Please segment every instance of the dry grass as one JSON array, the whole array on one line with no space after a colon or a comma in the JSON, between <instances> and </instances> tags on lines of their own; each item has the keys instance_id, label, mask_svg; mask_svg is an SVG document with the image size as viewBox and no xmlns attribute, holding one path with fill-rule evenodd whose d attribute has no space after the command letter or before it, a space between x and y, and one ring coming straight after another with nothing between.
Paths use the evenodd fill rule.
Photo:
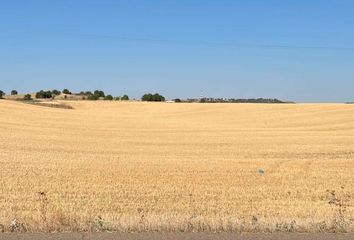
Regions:
<instances>
[{"instance_id":1,"label":"dry grass","mask_svg":"<svg viewBox=\"0 0 354 240\"><path fill-rule=\"evenodd\" d=\"M0 101L0 231L102 231L106 230L129 231L337 231L354 232L354 105L320 105L182 104L103 102L70 102L74 110L49 108L7 101ZM258 173L260 167L266 171L263 176Z\"/></svg>"}]
</instances>

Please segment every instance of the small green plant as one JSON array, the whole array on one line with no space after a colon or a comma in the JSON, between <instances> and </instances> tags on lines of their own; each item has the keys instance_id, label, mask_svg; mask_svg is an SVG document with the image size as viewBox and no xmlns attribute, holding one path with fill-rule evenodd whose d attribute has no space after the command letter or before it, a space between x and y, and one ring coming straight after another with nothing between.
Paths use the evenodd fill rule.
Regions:
<instances>
[{"instance_id":1,"label":"small green plant","mask_svg":"<svg viewBox=\"0 0 354 240\"><path fill-rule=\"evenodd\" d=\"M12 90L11 93L11 95L17 95L18 94L17 90Z\"/></svg>"}]
</instances>

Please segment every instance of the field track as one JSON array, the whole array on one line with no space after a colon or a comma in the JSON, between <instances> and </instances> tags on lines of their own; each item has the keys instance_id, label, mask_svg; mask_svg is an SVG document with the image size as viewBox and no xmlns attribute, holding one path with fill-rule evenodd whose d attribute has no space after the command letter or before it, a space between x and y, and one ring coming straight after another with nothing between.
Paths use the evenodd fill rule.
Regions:
<instances>
[{"instance_id":1,"label":"field track","mask_svg":"<svg viewBox=\"0 0 354 240\"><path fill-rule=\"evenodd\" d=\"M354 235L344 234L302 234L290 233L262 234L244 233L246 234L214 233L141 233L139 234L125 233L62 233L60 234L22 234L0 235L0 240L350 240L354 239Z\"/></svg>"},{"instance_id":2,"label":"field track","mask_svg":"<svg viewBox=\"0 0 354 240\"><path fill-rule=\"evenodd\" d=\"M91 101L64 102L75 109L52 108L0 100L0 231L36 232L71 231L118 231L122 232L141 231L188 232L192 231L251 232L269 231L302 232L354 232L354 105L336 104L185 104ZM10 224L16 218L16 224Z\"/></svg>"}]
</instances>

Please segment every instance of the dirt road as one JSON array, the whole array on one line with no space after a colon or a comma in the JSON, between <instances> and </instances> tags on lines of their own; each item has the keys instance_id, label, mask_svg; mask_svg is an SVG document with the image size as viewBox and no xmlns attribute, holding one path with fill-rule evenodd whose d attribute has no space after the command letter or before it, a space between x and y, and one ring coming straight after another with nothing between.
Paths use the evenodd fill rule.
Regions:
<instances>
[{"instance_id":1,"label":"dirt road","mask_svg":"<svg viewBox=\"0 0 354 240\"><path fill-rule=\"evenodd\" d=\"M60 233L56 234L0 234L0 240L72 240L111 240L181 240L251 240L325 240L349 240L354 239L354 235L344 234L296 234L298 233L288 234L279 233L273 234L243 234L221 233L217 234L209 233L135 233L137 234L131 233Z\"/></svg>"}]
</instances>

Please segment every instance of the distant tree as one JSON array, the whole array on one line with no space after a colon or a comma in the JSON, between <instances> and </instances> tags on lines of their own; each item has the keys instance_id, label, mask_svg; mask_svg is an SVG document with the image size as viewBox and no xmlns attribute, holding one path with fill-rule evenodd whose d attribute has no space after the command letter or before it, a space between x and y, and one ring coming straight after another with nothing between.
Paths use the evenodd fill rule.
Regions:
<instances>
[{"instance_id":1,"label":"distant tree","mask_svg":"<svg viewBox=\"0 0 354 240\"><path fill-rule=\"evenodd\" d=\"M67 95L73 94L67 89L65 89L61 92L64 94L69 94Z\"/></svg>"},{"instance_id":2,"label":"distant tree","mask_svg":"<svg viewBox=\"0 0 354 240\"><path fill-rule=\"evenodd\" d=\"M83 94L87 96L93 95L91 91L87 91Z\"/></svg>"},{"instance_id":3,"label":"distant tree","mask_svg":"<svg viewBox=\"0 0 354 240\"><path fill-rule=\"evenodd\" d=\"M165 101L165 97L164 97L161 95L156 93L155 95L154 93L154 101Z\"/></svg>"},{"instance_id":4,"label":"distant tree","mask_svg":"<svg viewBox=\"0 0 354 240\"><path fill-rule=\"evenodd\" d=\"M129 96L125 94L125 96L124 94L121 98L122 101L128 101L129 100Z\"/></svg>"},{"instance_id":5,"label":"distant tree","mask_svg":"<svg viewBox=\"0 0 354 240\"><path fill-rule=\"evenodd\" d=\"M60 95L62 93L58 90L53 90L52 93L54 95Z\"/></svg>"},{"instance_id":6,"label":"distant tree","mask_svg":"<svg viewBox=\"0 0 354 240\"><path fill-rule=\"evenodd\" d=\"M41 99L45 99L52 98L53 96L51 91L46 91L42 90L38 92L37 92L35 96L36 98Z\"/></svg>"},{"instance_id":7,"label":"distant tree","mask_svg":"<svg viewBox=\"0 0 354 240\"><path fill-rule=\"evenodd\" d=\"M151 101L158 102L165 101L165 98L161 95L157 93L153 94L149 93L148 94L144 94L142 98L142 101Z\"/></svg>"},{"instance_id":8,"label":"distant tree","mask_svg":"<svg viewBox=\"0 0 354 240\"><path fill-rule=\"evenodd\" d=\"M5 94L5 91L4 93L1 89L0 92L0 99L2 99Z\"/></svg>"},{"instance_id":9,"label":"distant tree","mask_svg":"<svg viewBox=\"0 0 354 240\"><path fill-rule=\"evenodd\" d=\"M104 98L105 97L105 93L103 91L99 90L95 90L93 95L94 95L98 98L103 97Z\"/></svg>"},{"instance_id":10,"label":"distant tree","mask_svg":"<svg viewBox=\"0 0 354 240\"><path fill-rule=\"evenodd\" d=\"M146 94L144 94L141 99L143 101L152 101L152 94L150 93Z\"/></svg>"},{"instance_id":11,"label":"distant tree","mask_svg":"<svg viewBox=\"0 0 354 240\"><path fill-rule=\"evenodd\" d=\"M95 95L88 95L88 98L86 99L91 100L98 100L98 97Z\"/></svg>"},{"instance_id":12,"label":"distant tree","mask_svg":"<svg viewBox=\"0 0 354 240\"><path fill-rule=\"evenodd\" d=\"M26 94L24 97L24 100L32 100L32 98L30 94Z\"/></svg>"},{"instance_id":13,"label":"distant tree","mask_svg":"<svg viewBox=\"0 0 354 240\"><path fill-rule=\"evenodd\" d=\"M182 102L181 99L177 98L173 100L175 101L174 102L178 103Z\"/></svg>"},{"instance_id":14,"label":"distant tree","mask_svg":"<svg viewBox=\"0 0 354 240\"><path fill-rule=\"evenodd\" d=\"M115 101L120 101L121 99L121 97L119 96L115 97L114 98Z\"/></svg>"},{"instance_id":15,"label":"distant tree","mask_svg":"<svg viewBox=\"0 0 354 240\"><path fill-rule=\"evenodd\" d=\"M113 100L113 96L111 95L107 95L106 97L105 95L105 100Z\"/></svg>"},{"instance_id":16,"label":"distant tree","mask_svg":"<svg viewBox=\"0 0 354 240\"><path fill-rule=\"evenodd\" d=\"M17 90L12 90L11 93L11 95L17 95L18 94Z\"/></svg>"}]
</instances>

